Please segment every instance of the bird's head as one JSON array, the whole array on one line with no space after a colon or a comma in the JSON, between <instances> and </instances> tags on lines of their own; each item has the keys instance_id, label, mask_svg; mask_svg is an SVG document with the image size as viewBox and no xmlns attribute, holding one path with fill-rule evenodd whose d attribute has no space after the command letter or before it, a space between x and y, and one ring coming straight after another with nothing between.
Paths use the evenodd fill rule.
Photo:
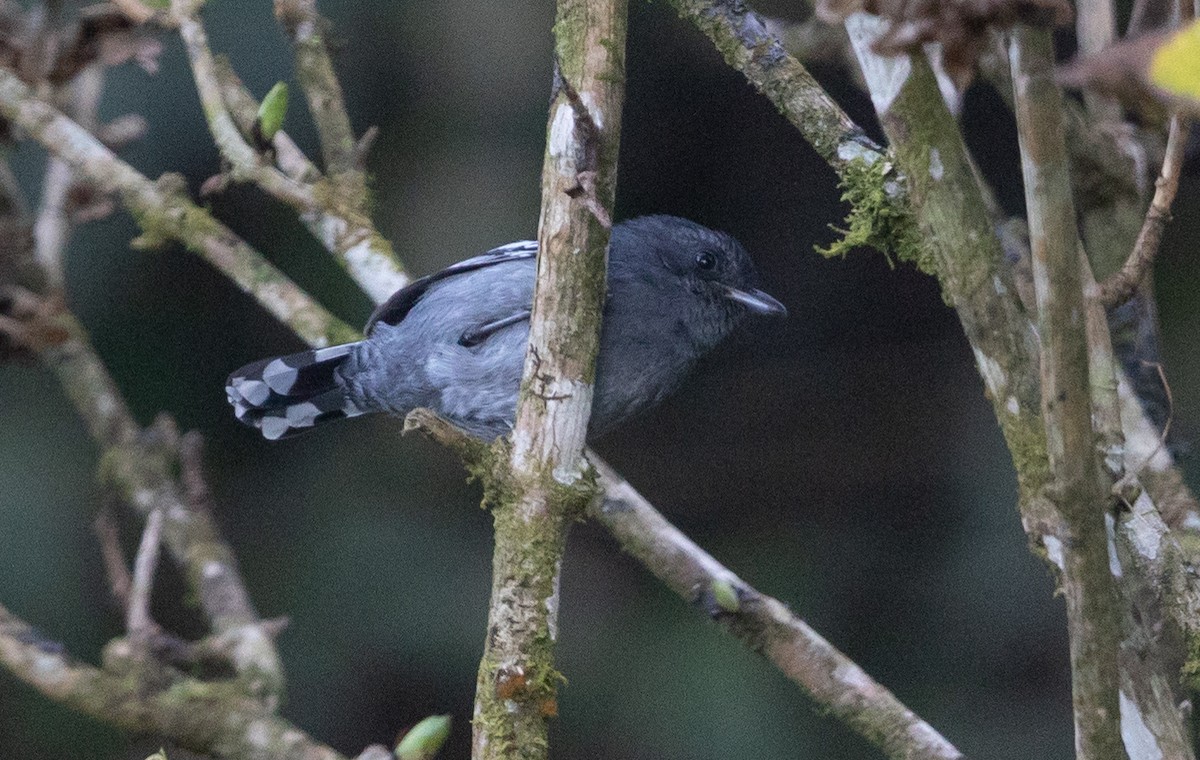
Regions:
<instances>
[{"instance_id":1,"label":"bird's head","mask_svg":"<svg viewBox=\"0 0 1200 760\"><path fill-rule=\"evenodd\" d=\"M684 331L699 347L710 348L725 337L747 316L786 316L786 308L776 299L757 288L757 275L746 249L733 237L678 217L656 215L632 219L613 226L608 277L615 287L618 281L641 298L659 298L658 313L669 310L676 331Z\"/></svg>"}]
</instances>

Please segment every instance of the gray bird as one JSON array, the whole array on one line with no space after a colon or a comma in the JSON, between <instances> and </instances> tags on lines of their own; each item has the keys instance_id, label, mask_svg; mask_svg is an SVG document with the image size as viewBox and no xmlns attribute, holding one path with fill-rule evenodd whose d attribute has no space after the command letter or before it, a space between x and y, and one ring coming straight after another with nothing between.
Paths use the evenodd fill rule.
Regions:
<instances>
[{"instance_id":1,"label":"gray bird","mask_svg":"<svg viewBox=\"0 0 1200 760\"><path fill-rule=\"evenodd\" d=\"M258 361L234 371L225 388L237 418L272 440L302 432L326 421L381 411L402 415L418 407L430 408L480 439L491 440L511 431L524 361L535 278L536 241L524 241L502 246L416 281L396 293L370 316L363 341ZM679 386L698 360L725 339L750 314L786 316L784 305L755 287L756 273L745 249L731 236L673 216L647 216L619 223L611 231L606 296L588 438L597 437L633 415L661 401Z\"/></svg>"}]
</instances>

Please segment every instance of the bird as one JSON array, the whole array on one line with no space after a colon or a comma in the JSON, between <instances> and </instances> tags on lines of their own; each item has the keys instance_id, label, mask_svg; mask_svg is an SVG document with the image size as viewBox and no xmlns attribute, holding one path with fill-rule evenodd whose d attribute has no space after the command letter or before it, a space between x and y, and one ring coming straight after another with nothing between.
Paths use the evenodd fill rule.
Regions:
<instances>
[{"instance_id":1,"label":"bird","mask_svg":"<svg viewBox=\"0 0 1200 760\"><path fill-rule=\"evenodd\" d=\"M495 248L415 281L395 293L372 313L360 341L259 360L232 372L225 391L237 419L272 440L293 436L332 420L379 412L403 415L418 407L428 407L476 438L490 441L511 433L524 363L536 274L537 242L521 241ZM671 395L697 364L750 316L787 316L784 305L757 287L757 273L746 249L732 236L675 216L653 215L628 219L611 227L607 279L588 438L596 438Z\"/></svg>"}]
</instances>

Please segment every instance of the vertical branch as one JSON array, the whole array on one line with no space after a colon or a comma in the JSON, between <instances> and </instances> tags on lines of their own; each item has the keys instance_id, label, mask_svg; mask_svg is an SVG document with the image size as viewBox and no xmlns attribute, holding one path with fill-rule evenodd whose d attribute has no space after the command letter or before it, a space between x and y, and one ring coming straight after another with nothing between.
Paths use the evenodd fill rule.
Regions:
<instances>
[{"instance_id":1,"label":"vertical branch","mask_svg":"<svg viewBox=\"0 0 1200 760\"><path fill-rule=\"evenodd\" d=\"M1120 730L1117 653L1120 636L1119 597L1109 565L1105 512L1108 496L1097 463L1089 386L1089 373L1079 248L1064 137L1060 94L1053 80L1054 53L1050 32L1022 26L1013 31L1010 54L1029 223L1042 353L1042 393L1048 455L1054 484L1053 495L1064 518L1067 532L1063 544L1063 583L1067 606L1078 757L1090 760L1126 757Z\"/></svg>"},{"instance_id":2,"label":"vertical branch","mask_svg":"<svg viewBox=\"0 0 1200 760\"><path fill-rule=\"evenodd\" d=\"M605 257L614 195L624 81L627 0L559 0L555 27L557 70L548 123L536 285L524 374L508 462L499 462L489 491L502 495L493 506L496 531L488 637L477 683L473 758L545 758L547 754L547 720L557 712L555 697L559 676L553 668L553 649L557 633L558 584L567 529L582 514L596 487L583 453L591 405L605 283Z\"/></svg>"},{"instance_id":3,"label":"vertical branch","mask_svg":"<svg viewBox=\"0 0 1200 760\"><path fill-rule=\"evenodd\" d=\"M34 224L34 257L46 277L48 285L54 290L61 291L65 288L65 268L62 254L65 249L71 226L68 213L68 197L75 178L70 166L59 157L50 156L44 176L38 216ZM98 106L104 82L103 70L99 66L93 65L85 68L69 86L73 92L68 101L70 113L85 129L96 130Z\"/></svg>"}]
</instances>

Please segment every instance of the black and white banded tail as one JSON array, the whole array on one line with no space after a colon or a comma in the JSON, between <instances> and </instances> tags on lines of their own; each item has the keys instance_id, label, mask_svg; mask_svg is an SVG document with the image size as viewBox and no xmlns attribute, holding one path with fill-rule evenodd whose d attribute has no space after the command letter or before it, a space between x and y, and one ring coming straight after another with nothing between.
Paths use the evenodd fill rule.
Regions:
<instances>
[{"instance_id":1,"label":"black and white banded tail","mask_svg":"<svg viewBox=\"0 0 1200 760\"><path fill-rule=\"evenodd\" d=\"M266 439L275 440L307 431L318 423L360 415L365 412L350 400L336 370L359 344L351 343L256 361L234 371L227 380L226 390L229 403L234 407L235 416L242 423L259 429Z\"/></svg>"}]
</instances>

